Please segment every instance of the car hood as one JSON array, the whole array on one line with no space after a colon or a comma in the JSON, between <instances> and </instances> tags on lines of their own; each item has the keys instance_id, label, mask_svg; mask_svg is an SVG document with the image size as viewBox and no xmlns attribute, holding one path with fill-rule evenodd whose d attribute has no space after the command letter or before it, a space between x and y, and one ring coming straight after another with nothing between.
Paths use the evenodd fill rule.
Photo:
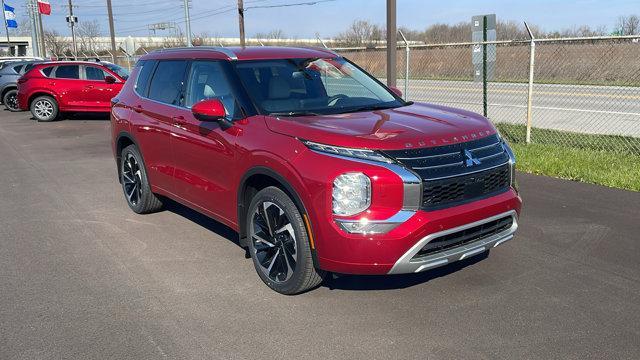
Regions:
<instances>
[{"instance_id":1,"label":"car hood","mask_svg":"<svg viewBox=\"0 0 640 360\"><path fill-rule=\"evenodd\" d=\"M384 150L393 150L423 147L432 147L463 142L488 136L496 133L495 128L485 117L472 112L431 104L417 103L393 109L331 115L288 117L265 117L267 125L272 131L310 141L337 146Z\"/></svg>"}]
</instances>

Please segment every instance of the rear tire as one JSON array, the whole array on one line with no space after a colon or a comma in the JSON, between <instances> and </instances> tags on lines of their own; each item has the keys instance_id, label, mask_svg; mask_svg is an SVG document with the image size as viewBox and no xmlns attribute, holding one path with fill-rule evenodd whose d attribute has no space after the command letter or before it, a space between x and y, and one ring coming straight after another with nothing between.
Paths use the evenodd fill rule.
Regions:
<instances>
[{"instance_id":1,"label":"rear tire","mask_svg":"<svg viewBox=\"0 0 640 360\"><path fill-rule=\"evenodd\" d=\"M21 111L18 105L17 94L17 89L13 89L8 91L7 91L3 97L3 103L8 110L14 112L16 112Z\"/></svg>"},{"instance_id":2,"label":"rear tire","mask_svg":"<svg viewBox=\"0 0 640 360\"><path fill-rule=\"evenodd\" d=\"M58 118L59 113L59 109L58 105L56 101L53 97L46 95L37 97L31 102L30 107L31 112L34 118L40 122L49 122L54 120Z\"/></svg>"},{"instance_id":3,"label":"rear tire","mask_svg":"<svg viewBox=\"0 0 640 360\"><path fill-rule=\"evenodd\" d=\"M300 293L316 287L322 282L324 273L316 269L313 263L308 235L301 214L289 196L277 187L268 187L256 193L248 209L247 226L249 249L256 271L264 283L272 289L282 294L291 295Z\"/></svg>"},{"instance_id":4,"label":"rear tire","mask_svg":"<svg viewBox=\"0 0 640 360\"><path fill-rule=\"evenodd\" d=\"M142 156L135 145L129 145L121 152L120 171L120 180L127 203L134 212L140 214L146 214L156 212L162 209L163 205L162 203L151 190Z\"/></svg>"}]
</instances>

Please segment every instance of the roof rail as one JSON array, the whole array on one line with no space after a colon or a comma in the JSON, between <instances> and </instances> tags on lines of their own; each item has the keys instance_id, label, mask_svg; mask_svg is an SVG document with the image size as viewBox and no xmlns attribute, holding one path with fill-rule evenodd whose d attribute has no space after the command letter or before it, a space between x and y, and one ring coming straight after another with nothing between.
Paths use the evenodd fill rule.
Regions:
<instances>
[{"instance_id":1,"label":"roof rail","mask_svg":"<svg viewBox=\"0 0 640 360\"><path fill-rule=\"evenodd\" d=\"M164 52L185 51L185 50L192 51L214 51L219 52L227 56L232 60L237 60L236 54L228 48L212 46L197 46L193 47L179 47L173 48L157 49L152 52Z\"/></svg>"}]
</instances>

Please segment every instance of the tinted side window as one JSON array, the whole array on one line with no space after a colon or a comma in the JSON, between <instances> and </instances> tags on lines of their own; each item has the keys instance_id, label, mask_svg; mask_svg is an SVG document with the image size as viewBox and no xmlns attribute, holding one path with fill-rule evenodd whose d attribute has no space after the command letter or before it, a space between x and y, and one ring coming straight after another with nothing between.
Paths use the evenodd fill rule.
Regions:
<instances>
[{"instance_id":1,"label":"tinted side window","mask_svg":"<svg viewBox=\"0 0 640 360\"><path fill-rule=\"evenodd\" d=\"M101 69L97 67L91 66L87 66L85 67L86 79L89 80L96 80L103 81L105 77L107 74Z\"/></svg>"},{"instance_id":2,"label":"tinted side window","mask_svg":"<svg viewBox=\"0 0 640 360\"><path fill-rule=\"evenodd\" d=\"M17 65L19 66L15 66L13 69L16 73L20 73L21 69L22 69L23 65Z\"/></svg>"},{"instance_id":3,"label":"tinted side window","mask_svg":"<svg viewBox=\"0 0 640 360\"><path fill-rule=\"evenodd\" d=\"M43 68L41 71L45 76L50 77L53 69L53 67L45 67L47 68Z\"/></svg>"},{"instance_id":4,"label":"tinted side window","mask_svg":"<svg viewBox=\"0 0 640 360\"><path fill-rule=\"evenodd\" d=\"M156 61L152 60L145 61L139 61L136 66L139 67L138 73L135 85L135 90L139 95L143 96L147 96L148 89L149 85L149 81L155 66Z\"/></svg>"},{"instance_id":5,"label":"tinted side window","mask_svg":"<svg viewBox=\"0 0 640 360\"><path fill-rule=\"evenodd\" d=\"M165 61L159 61L149 86L148 97L159 102L176 105L178 104L178 97L181 91L184 74L187 66L187 62L183 60L167 60Z\"/></svg>"},{"instance_id":6,"label":"tinted side window","mask_svg":"<svg viewBox=\"0 0 640 360\"><path fill-rule=\"evenodd\" d=\"M77 65L63 65L57 67L55 75L56 78L77 79L79 79L79 66Z\"/></svg>"},{"instance_id":7,"label":"tinted side window","mask_svg":"<svg viewBox=\"0 0 640 360\"><path fill-rule=\"evenodd\" d=\"M237 103L223 66L220 61L193 61L190 70L187 83L187 90L185 96L185 106L190 107L199 101L211 99L219 99L223 104L227 114L232 118L236 118L238 114Z\"/></svg>"}]
</instances>

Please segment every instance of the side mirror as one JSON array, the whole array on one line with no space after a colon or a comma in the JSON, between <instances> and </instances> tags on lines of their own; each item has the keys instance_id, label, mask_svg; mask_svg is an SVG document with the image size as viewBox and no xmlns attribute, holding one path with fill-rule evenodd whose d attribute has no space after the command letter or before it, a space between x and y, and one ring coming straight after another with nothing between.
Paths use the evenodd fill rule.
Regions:
<instances>
[{"instance_id":1,"label":"side mirror","mask_svg":"<svg viewBox=\"0 0 640 360\"><path fill-rule=\"evenodd\" d=\"M116 80L113 76L107 75L106 75L104 79L105 83L110 84L112 84L116 82Z\"/></svg>"},{"instance_id":2,"label":"side mirror","mask_svg":"<svg viewBox=\"0 0 640 360\"><path fill-rule=\"evenodd\" d=\"M402 94L403 95L401 90L396 87L392 86L389 87L389 88L393 93L397 95L397 96L402 98Z\"/></svg>"},{"instance_id":3,"label":"side mirror","mask_svg":"<svg viewBox=\"0 0 640 360\"><path fill-rule=\"evenodd\" d=\"M209 99L207 100L203 100L193 105L191 109L193 114L195 118L201 121L215 121L219 122L222 129L225 130L231 126L231 122L225 119L226 113L224 106L219 99Z\"/></svg>"}]
</instances>

